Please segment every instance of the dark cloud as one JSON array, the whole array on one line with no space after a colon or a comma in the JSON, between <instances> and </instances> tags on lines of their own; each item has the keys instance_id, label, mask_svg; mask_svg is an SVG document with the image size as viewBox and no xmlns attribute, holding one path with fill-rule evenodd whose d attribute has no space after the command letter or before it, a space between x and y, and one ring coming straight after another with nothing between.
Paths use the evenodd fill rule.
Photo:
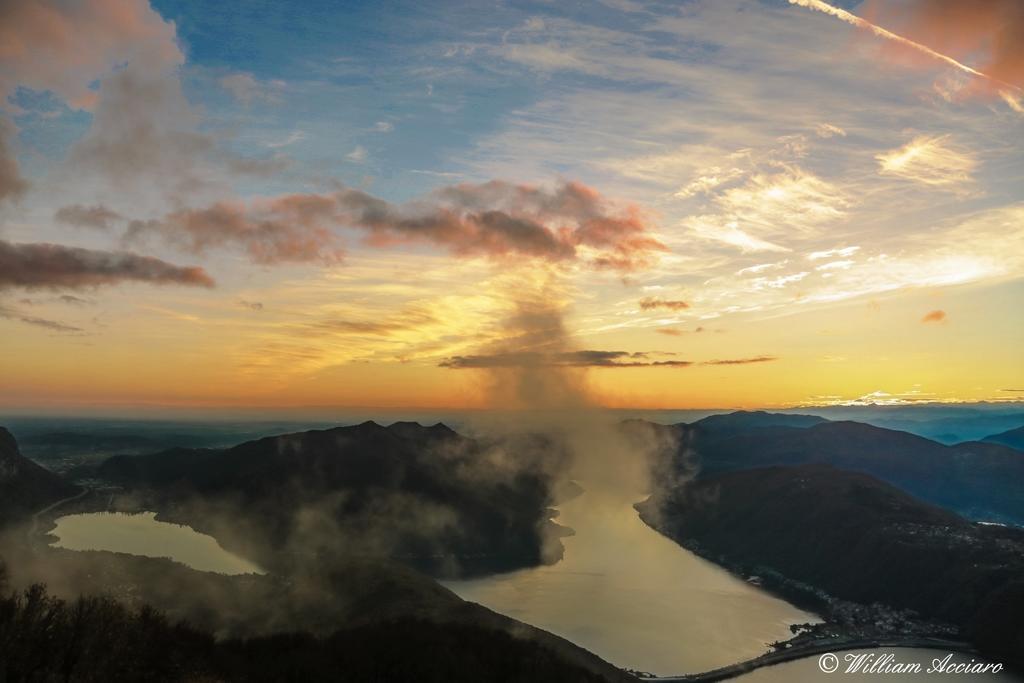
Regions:
<instances>
[{"instance_id":1,"label":"dark cloud","mask_svg":"<svg viewBox=\"0 0 1024 683\"><path fill-rule=\"evenodd\" d=\"M688 302L679 300L666 300L654 297L648 297L640 300L639 305L642 310L664 309L671 310L682 310L687 309L691 306Z\"/></svg>"},{"instance_id":2,"label":"dark cloud","mask_svg":"<svg viewBox=\"0 0 1024 683\"><path fill-rule=\"evenodd\" d=\"M263 303L259 302L252 302L244 300L239 300L239 305L250 310L255 311L263 311L264 307Z\"/></svg>"},{"instance_id":3,"label":"dark cloud","mask_svg":"<svg viewBox=\"0 0 1024 683\"><path fill-rule=\"evenodd\" d=\"M772 356L757 356L748 358L712 360L703 362L702 365L738 365L759 363L776 361L779 358Z\"/></svg>"},{"instance_id":4,"label":"dark cloud","mask_svg":"<svg viewBox=\"0 0 1024 683\"><path fill-rule=\"evenodd\" d=\"M49 288L84 288L130 281L212 287L215 283L201 267L180 267L155 258L130 253L94 250L43 243L11 243L0 240L0 289L19 287L28 289Z\"/></svg>"},{"instance_id":5,"label":"dark cloud","mask_svg":"<svg viewBox=\"0 0 1024 683\"><path fill-rule=\"evenodd\" d=\"M87 299L82 298L67 294L62 294L56 298L63 303L75 305L91 305L93 302Z\"/></svg>"},{"instance_id":6,"label":"dark cloud","mask_svg":"<svg viewBox=\"0 0 1024 683\"><path fill-rule=\"evenodd\" d=\"M17 160L11 147L11 139L14 135L14 126L2 116L0 116L0 203L20 198L28 188L28 183L21 175Z\"/></svg>"},{"instance_id":7,"label":"dark cloud","mask_svg":"<svg viewBox=\"0 0 1024 683\"><path fill-rule=\"evenodd\" d=\"M15 310L8 308L4 306L0 306L0 318L15 320L27 324L47 329L55 332L64 333L81 333L85 331L80 328L51 320L33 316L24 315Z\"/></svg>"},{"instance_id":8,"label":"dark cloud","mask_svg":"<svg viewBox=\"0 0 1024 683\"><path fill-rule=\"evenodd\" d=\"M68 294L64 294L47 299L38 299L24 298L19 300L20 304L32 306L49 302L54 302L77 306L81 306L90 305L94 303L93 301Z\"/></svg>"},{"instance_id":9,"label":"dark cloud","mask_svg":"<svg viewBox=\"0 0 1024 683\"><path fill-rule=\"evenodd\" d=\"M56 211L54 217L58 221L79 227L85 227L101 229L108 229L116 222L123 218L120 214L102 205L87 206L76 204L63 207Z\"/></svg>"},{"instance_id":10,"label":"dark cloud","mask_svg":"<svg viewBox=\"0 0 1024 683\"><path fill-rule=\"evenodd\" d=\"M554 367L602 367L611 368L634 367L686 367L692 365L691 361L671 360L651 360L648 352L603 351L599 350L581 350L551 353L523 351L483 355L456 356L443 360L439 366L453 369L476 368Z\"/></svg>"},{"instance_id":11,"label":"dark cloud","mask_svg":"<svg viewBox=\"0 0 1024 683\"><path fill-rule=\"evenodd\" d=\"M380 247L412 243L424 243L444 247L456 255L493 257L522 256L554 261L582 260L581 251L586 251L590 266L627 271L641 267L666 247L649 235L647 225L636 207L615 207L594 190L572 181L549 190L494 181L476 185L464 184L442 189L424 200L397 206L359 190L343 187L331 193L287 195L246 204L223 202L204 208L177 211L160 220L132 221L128 234L131 239L154 233L197 253L213 247L243 246L255 262L317 261L336 264L343 256L338 229L362 230L369 244Z\"/></svg>"},{"instance_id":12,"label":"dark cloud","mask_svg":"<svg viewBox=\"0 0 1024 683\"><path fill-rule=\"evenodd\" d=\"M934 310L929 312L921 318L921 323L944 322L947 320L947 315L945 311L941 310Z\"/></svg>"}]
</instances>

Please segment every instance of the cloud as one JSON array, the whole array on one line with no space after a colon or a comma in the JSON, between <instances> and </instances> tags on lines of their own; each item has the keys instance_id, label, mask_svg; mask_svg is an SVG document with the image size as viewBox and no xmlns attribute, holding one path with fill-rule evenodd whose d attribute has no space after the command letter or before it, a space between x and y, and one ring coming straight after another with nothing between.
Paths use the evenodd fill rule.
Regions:
<instances>
[{"instance_id":1,"label":"cloud","mask_svg":"<svg viewBox=\"0 0 1024 683\"><path fill-rule=\"evenodd\" d=\"M493 258L521 256L553 261L583 261L594 267L628 272L648 264L656 253L667 249L650 235L647 222L637 207L614 205L596 191L580 183L565 182L551 189L493 181L481 184L461 184L443 188L420 201L398 206L359 190L343 187L331 193L286 195L244 203L221 202L207 208L178 210L159 220L132 221L127 238L135 240L153 232L195 253L230 245L242 245L256 263L319 261L328 264L340 262L344 254L336 228L363 231L369 244L379 247L410 243L425 243L443 247L460 256L485 256Z\"/></svg>"},{"instance_id":2,"label":"cloud","mask_svg":"<svg viewBox=\"0 0 1024 683\"><path fill-rule=\"evenodd\" d=\"M394 131L394 126L392 123L385 121L377 121L372 128L372 131L377 132L384 133L388 133Z\"/></svg>"},{"instance_id":3,"label":"cloud","mask_svg":"<svg viewBox=\"0 0 1024 683\"><path fill-rule=\"evenodd\" d=\"M698 237L735 246L746 252L771 251L782 252L790 250L772 240L779 238L799 239L817 235L827 225L844 218L851 203L841 188L791 163L772 160L769 153L764 170L736 176L745 178L741 184L718 188L705 208L711 212L692 216L682 222Z\"/></svg>"},{"instance_id":4,"label":"cloud","mask_svg":"<svg viewBox=\"0 0 1024 683\"><path fill-rule=\"evenodd\" d=\"M48 300L50 301L69 305L80 306L92 305L94 302L90 300L68 294L63 294ZM19 299L19 303L30 306L45 303L47 300L32 299L28 298Z\"/></svg>"},{"instance_id":5,"label":"cloud","mask_svg":"<svg viewBox=\"0 0 1024 683\"><path fill-rule=\"evenodd\" d=\"M0 115L0 203L20 198L28 189L28 183L21 175L18 163L11 147L11 140L14 135L14 126Z\"/></svg>"},{"instance_id":6,"label":"cloud","mask_svg":"<svg viewBox=\"0 0 1024 683\"><path fill-rule=\"evenodd\" d=\"M844 137L847 135L846 131L839 127L828 123L821 123L816 127L815 132L818 137L827 139L836 136Z\"/></svg>"},{"instance_id":7,"label":"cloud","mask_svg":"<svg viewBox=\"0 0 1024 683\"><path fill-rule=\"evenodd\" d=\"M74 167L100 173L117 187L156 187L173 196L183 197L194 193L210 183L209 160L216 152L216 142L210 135L198 132L200 118L183 93L177 73L131 62L101 80L98 101L92 124L84 136L72 147L70 159Z\"/></svg>"},{"instance_id":8,"label":"cloud","mask_svg":"<svg viewBox=\"0 0 1024 683\"><path fill-rule=\"evenodd\" d=\"M945 311L941 310L933 310L922 317L921 321L922 323L945 322L947 319L947 315Z\"/></svg>"},{"instance_id":9,"label":"cloud","mask_svg":"<svg viewBox=\"0 0 1024 683\"><path fill-rule=\"evenodd\" d=\"M686 198L706 194L719 187L743 176L744 172L738 168L723 169L717 166L713 166L706 169L692 181L675 193L676 198Z\"/></svg>"},{"instance_id":10,"label":"cloud","mask_svg":"<svg viewBox=\"0 0 1024 683\"><path fill-rule=\"evenodd\" d=\"M892 26L899 33L916 42L943 53L977 64L977 70L988 77L988 89L1002 89L1006 86L1024 87L1024 8L1018 0L979 0L969 3L952 0L913 0L903 3L885 3L872 0L865 7L865 14L877 22Z\"/></svg>"},{"instance_id":11,"label":"cloud","mask_svg":"<svg viewBox=\"0 0 1024 683\"><path fill-rule=\"evenodd\" d=\"M303 327L303 335L346 335L387 337L401 333L418 330L429 326L433 326L440 322L436 315L426 310L413 308L404 311L383 315L377 319L361 319L329 317Z\"/></svg>"},{"instance_id":12,"label":"cloud","mask_svg":"<svg viewBox=\"0 0 1024 683\"><path fill-rule=\"evenodd\" d=\"M739 365L752 364L777 361L779 358L772 356L758 356L754 357L737 359L729 359L705 361L702 365Z\"/></svg>"},{"instance_id":13,"label":"cloud","mask_svg":"<svg viewBox=\"0 0 1024 683\"><path fill-rule=\"evenodd\" d=\"M0 58L5 66L0 71L0 109L7 106L8 98L19 86L41 92L50 92L73 108L94 111L93 120L86 134L73 145L69 159L73 174L90 178L99 173L119 189L155 191L177 200L210 186L219 164L236 173L265 172L265 164L237 158L218 147L215 137L199 131L200 117L182 91L179 70L186 60L178 44L174 22L165 21L145 0L83 0L79 3L51 0L0 3ZM10 162L0 160L0 181L10 173Z\"/></svg>"},{"instance_id":14,"label":"cloud","mask_svg":"<svg viewBox=\"0 0 1024 683\"><path fill-rule=\"evenodd\" d=\"M978 164L974 156L968 152L961 151L949 144L951 135L941 136L918 136L898 149L876 155L882 175L895 176L938 188L947 188L957 191L962 191L973 182L972 174Z\"/></svg>"},{"instance_id":15,"label":"cloud","mask_svg":"<svg viewBox=\"0 0 1024 683\"><path fill-rule=\"evenodd\" d=\"M281 81L261 81L257 79L250 73L237 73L223 76L218 82L224 89L230 93L235 100L245 106L249 106L255 101L261 101L269 103L278 103L282 101L281 92L285 84Z\"/></svg>"},{"instance_id":16,"label":"cloud","mask_svg":"<svg viewBox=\"0 0 1024 683\"><path fill-rule=\"evenodd\" d=\"M832 249L816 251L809 253L806 258L809 260L818 260L837 256L842 257L848 257L860 250L860 246L852 246L850 247L836 248Z\"/></svg>"},{"instance_id":17,"label":"cloud","mask_svg":"<svg viewBox=\"0 0 1024 683\"><path fill-rule=\"evenodd\" d=\"M366 161L367 157L367 151L364 147L357 145L354 149L345 155L345 158L356 163L362 163Z\"/></svg>"},{"instance_id":18,"label":"cloud","mask_svg":"<svg viewBox=\"0 0 1024 683\"><path fill-rule=\"evenodd\" d=\"M581 367L620 368L653 367L687 367L694 364L690 361L676 360L650 360L648 352L604 351L596 350L580 350L548 353L523 351L481 355L453 356L442 361L438 366L453 369L475 368L479 369L496 368Z\"/></svg>"},{"instance_id":19,"label":"cloud","mask_svg":"<svg viewBox=\"0 0 1024 683\"><path fill-rule=\"evenodd\" d=\"M55 212L54 218L58 221L79 227L85 227L101 229L109 229L114 222L122 220L122 216L116 212L102 205L86 206L76 204L62 207Z\"/></svg>"},{"instance_id":20,"label":"cloud","mask_svg":"<svg viewBox=\"0 0 1024 683\"><path fill-rule=\"evenodd\" d=\"M126 236L127 241L134 241L154 232L163 236L168 241L195 253L203 253L210 249L234 245L243 245L253 262L267 265L288 262L318 262L329 265L340 262L344 256L339 237L332 232L330 222L335 206L332 198L315 195L291 195L250 207L238 203L220 202L206 208L176 210L161 220L131 221Z\"/></svg>"},{"instance_id":21,"label":"cloud","mask_svg":"<svg viewBox=\"0 0 1024 683\"><path fill-rule=\"evenodd\" d=\"M72 334L83 333L84 329L52 320L31 316L25 316L4 307L0 306L0 318L12 319L30 325L43 328L55 332Z\"/></svg>"},{"instance_id":22,"label":"cloud","mask_svg":"<svg viewBox=\"0 0 1024 683\"><path fill-rule=\"evenodd\" d=\"M690 308L690 303L680 300L667 300L654 297L647 297L640 300L639 305L641 310L665 309L674 311L683 310Z\"/></svg>"},{"instance_id":23,"label":"cloud","mask_svg":"<svg viewBox=\"0 0 1024 683\"><path fill-rule=\"evenodd\" d=\"M684 225L700 238L724 243L738 248L745 252L786 252L791 250L785 247L756 237L740 229L737 221L724 217L712 215L701 215L692 217L684 221Z\"/></svg>"},{"instance_id":24,"label":"cloud","mask_svg":"<svg viewBox=\"0 0 1024 683\"><path fill-rule=\"evenodd\" d=\"M263 303L244 300L239 300L238 304L244 308L254 311L263 311L264 307Z\"/></svg>"},{"instance_id":25,"label":"cloud","mask_svg":"<svg viewBox=\"0 0 1024 683\"><path fill-rule=\"evenodd\" d=\"M89 86L118 65L142 63L148 69L171 69L182 64L185 58L177 44L174 23L166 21L151 8L147 0L88 0L68 3L55 0L33 0L0 3L0 50L4 66L0 73L0 92L5 100L19 85L39 91L51 91L73 108L92 109L98 96Z\"/></svg>"},{"instance_id":26,"label":"cloud","mask_svg":"<svg viewBox=\"0 0 1024 683\"><path fill-rule=\"evenodd\" d=\"M33 289L46 288L84 288L130 281L210 287L215 283L201 267L180 267L155 258L143 256L128 252L114 252L93 250L42 243L13 243L0 241L0 289L17 288Z\"/></svg>"},{"instance_id":27,"label":"cloud","mask_svg":"<svg viewBox=\"0 0 1024 683\"><path fill-rule=\"evenodd\" d=\"M292 132L285 138L283 140L265 143L265 146L269 148L280 148L285 147L305 139L306 136L304 132L305 131L297 130Z\"/></svg>"},{"instance_id":28,"label":"cloud","mask_svg":"<svg viewBox=\"0 0 1024 683\"><path fill-rule=\"evenodd\" d=\"M527 351L450 357L442 361L438 366L453 369L476 369L530 367L536 368L549 367L571 367L622 368L670 367L682 368L692 366L696 364L709 366L726 365L740 365L770 362L777 360L775 356L761 356L737 359L711 360L699 363L683 360L656 360L651 358L655 352L600 351L596 350L582 350L550 353Z\"/></svg>"},{"instance_id":29,"label":"cloud","mask_svg":"<svg viewBox=\"0 0 1024 683\"><path fill-rule=\"evenodd\" d=\"M677 337L685 334L685 331L680 330L673 328L661 327L654 330L656 333L668 336L673 336Z\"/></svg>"}]
</instances>

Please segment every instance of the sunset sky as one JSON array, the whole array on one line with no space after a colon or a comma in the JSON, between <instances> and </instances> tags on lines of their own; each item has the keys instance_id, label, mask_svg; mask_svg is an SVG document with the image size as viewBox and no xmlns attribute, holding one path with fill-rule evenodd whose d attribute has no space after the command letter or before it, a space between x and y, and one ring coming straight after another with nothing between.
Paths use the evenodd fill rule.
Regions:
<instances>
[{"instance_id":1,"label":"sunset sky","mask_svg":"<svg viewBox=\"0 0 1024 683\"><path fill-rule=\"evenodd\" d=\"M0 410L159 406L357 406L455 408L486 406L494 370L523 364L584 372L595 402L616 408L775 407L870 401L1024 400L1024 8L1015 0L822 2L769 0L548 2L175 2L171 0L27 0L0 9Z\"/></svg>"}]
</instances>

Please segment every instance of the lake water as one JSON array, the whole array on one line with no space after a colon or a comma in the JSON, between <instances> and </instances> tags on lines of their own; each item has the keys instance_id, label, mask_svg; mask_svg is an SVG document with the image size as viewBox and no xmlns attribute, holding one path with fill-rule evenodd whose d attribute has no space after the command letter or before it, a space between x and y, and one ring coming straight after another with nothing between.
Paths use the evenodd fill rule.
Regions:
<instances>
[{"instance_id":1,"label":"lake water","mask_svg":"<svg viewBox=\"0 0 1024 683\"><path fill-rule=\"evenodd\" d=\"M840 671L830 674L824 673L819 666L819 657L815 656L760 669L734 679L738 683L816 683L829 680L833 681L851 678L857 681L887 681L891 683L934 680L955 681L988 681L992 683L1021 683L1024 678L1004 671L999 673L927 673L934 659L944 659L948 653L937 650L908 648L876 649L834 653L839 659ZM842 673L851 662L845 657L871 653L877 657L891 652L895 663L920 663L922 673ZM951 661L969 663L972 659L971 655L954 654Z\"/></svg>"},{"instance_id":2,"label":"lake water","mask_svg":"<svg viewBox=\"0 0 1024 683\"><path fill-rule=\"evenodd\" d=\"M100 550L152 557L168 558L198 570L232 575L263 572L260 568L250 562L223 549L214 538L196 531L187 526L157 521L155 512L132 514L103 512L62 516L55 521L57 527L50 533L59 539L53 546L74 550Z\"/></svg>"},{"instance_id":3,"label":"lake water","mask_svg":"<svg viewBox=\"0 0 1024 683\"><path fill-rule=\"evenodd\" d=\"M762 654L770 642L790 638L789 624L820 621L817 617L776 598L691 553L644 524L632 506L633 500L612 494L587 493L560 506L559 522L576 530L576 536L564 538L565 559L554 565L469 580L445 582L459 596L566 638L616 665L665 675L705 671Z\"/></svg>"}]
</instances>

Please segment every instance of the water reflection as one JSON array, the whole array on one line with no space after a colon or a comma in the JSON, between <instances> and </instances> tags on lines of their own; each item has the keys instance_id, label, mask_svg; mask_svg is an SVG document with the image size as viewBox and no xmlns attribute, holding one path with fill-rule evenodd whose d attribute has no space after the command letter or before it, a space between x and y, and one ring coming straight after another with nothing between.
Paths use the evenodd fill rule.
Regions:
<instances>
[{"instance_id":1,"label":"water reflection","mask_svg":"<svg viewBox=\"0 0 1024 683\"><path fill-rule=\"evenodd\" d=\"M214 538L197 532L190 527L158 521L154 512L132 514L103 512L64 516L56 519L56 527L51 533L59 538L53 546L74 550L100 550L152 557L168 558L198 570L227 574L263 573L259 567L223 549Z\"/></svg>"},{"instance_id":2,"label":"water reflection","mask_svg":"<svg viewBox=\"0 0 1024 683\"><path fill-rule=\"evenodd\" d=\"M557 565L445 584L462 597L564 637L619 666L666 675L709 670L763 653L769 642L790 637L789 624L817 621L816 617L775 598L684 549L648 527L639 518L629 498L591 491L561 506L559 522L575 529L577 535L564 539L565 558Z\"/></svg>"}]
</instances>

